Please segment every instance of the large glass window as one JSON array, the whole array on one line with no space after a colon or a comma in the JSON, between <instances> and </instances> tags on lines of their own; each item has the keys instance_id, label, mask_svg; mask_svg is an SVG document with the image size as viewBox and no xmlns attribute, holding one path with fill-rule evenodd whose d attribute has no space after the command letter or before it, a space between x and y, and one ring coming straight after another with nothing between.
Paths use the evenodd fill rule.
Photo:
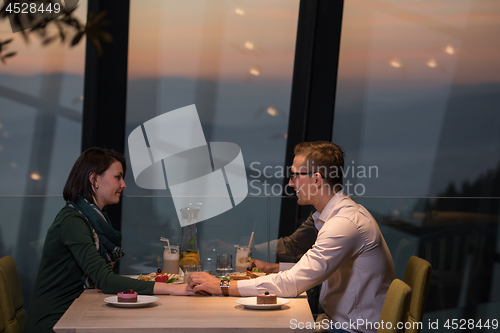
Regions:
<instances>
[{"instance_id":1,"label":"large glass window","mask_svg":"<svg viewBox=\"0 0 500 333\"><path fill-rule=\"evenodd\" d=\"M282 195L277 188L272 194L270 185L282 183L282 178L277 178L272 170L282 169L284 161L297 23L298 19L299 1L197 1L131 1L127 117L127 136L137 127L154 117L185 106L196 104L206 142L230 142L238 145L241 150L249 182L255 180L249 188L249 196L232 210L198 224L198 233L208 247L202 255L206 261L214 249L223 248L234 251L234 245L248 243L251 232L255 231L255 243L264 243L277 236L279 200L272 200L272 210L266 197ZM176 243L180 242L181 230L169 190L154 190L142 189L136 186L131 171L127 176L125 206L142 214L123 214L124 247L135 253L145 252L143 256L124 258L122 267L140 267L134 271L144 273L144 264L156 267L156 254L161 253L159 237L164 236ZM138 244L152 244L149 250L136 248ZM148 199L131 198L133 196L155 196ZM212 245L220 239L224 246ZM270 253L263 253L261 258L268 259ZM262 175L266 166L268 176ZM139 241L130 236L142 237ZM272 219L272 227L267 224Z\"/></svg>"},{"instance_id":2,"label":"large glass window","mask_svg":"<svg viewBox=\"0 0 500 333\"><path fill-rule=\"evenodd\" d=\"M420 255L431 262L434 269L428 303L429 319L478 318L487 319L484 309L490 309L488 302L500 300L499 265L493 258L499 251L498 217L500 136L500 62L500 6L498 2L485 0L452 1L353 1L345 1L333 141L345 147L347 155L345 173L348 192L367 207L379 220L394 257L399 278L403 277L406 261L411 254Z\"/></svg>"},{"instance_id":3,"label":"large glass window","mask_svg":"<svg viewBox=\"0 0 500 333\"><path fill-rule=\"evenodd\" d=\"M19 272L25 297L25 309L29 309L43 243L47 230L60 208L64 206L63 197L49 198L49 196L61 196L64 184L74 162L79 155L81 144L81 124L83 101L83 79L85 52L85 39L73 48L58 42L43 46L40 38L31 34L29 43L25 43L20 33L12 33L8 18L0 22L0 40L5 41L12 38L12 42L7 45L9 51L17 51L17 55L6 59L6 64L0 64L0 184L0 209L3 213L0 222L0 256L9 255L14 258ZM75 16L82 22L86 21L87 1L80 1ZM48 28L47 37L58 33L56 29Z\"/></svg>"},{"instance_id":4,"label":"large glass window","mask_svg":"<svg viewBox=\"0 0 500 333\"><path fill-rule=\"evenodd\" d=\"M365 195L414 196L441 196L452 184L458 191L465 182L470 182L498 167L500 146L499 127L500 119L497 111L500 101L498 90L500 66L497 60L500 53L498 32L500 28L497 18L500 13L500 7L494 1L462 1L453 4L447 1L369 1L346 1L341 46L334 140L345 146L348 154L348 162L354 166L378 166L378 173L364 179L355 176L355 181L365 184ZM482 193L474 194L469 192L467 196L486 195Z\"/></svg>"}]
</instances>

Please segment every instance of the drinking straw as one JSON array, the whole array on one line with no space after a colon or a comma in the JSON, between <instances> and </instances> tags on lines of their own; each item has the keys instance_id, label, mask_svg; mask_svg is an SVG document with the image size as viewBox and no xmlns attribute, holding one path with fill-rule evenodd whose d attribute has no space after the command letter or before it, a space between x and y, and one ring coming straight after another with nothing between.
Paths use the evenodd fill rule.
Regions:
<instances>
[{"instance_id":1,"label":"drinking straw","mask_svg":"<svg viewBox=\"0 0 500 333\"><path fill-rule=\"evenodd\" d=\"M254 234L254 232L252 232L249 243L247 253L247 257L250 257L251 250L251 246Z\"/></svg>"},{"instance_id":2,"label":"drinking straw","mask_svg":"<svg viewBox=\"0 0 500 333\"><path fill-rule=\"evenodd\" d=\"M171 254L171 248L169 243L169 239L162 237L161 236L160 241L164 241L167 242L168 250L168 256L172 255Z\"/></svg>"}]
</instances>

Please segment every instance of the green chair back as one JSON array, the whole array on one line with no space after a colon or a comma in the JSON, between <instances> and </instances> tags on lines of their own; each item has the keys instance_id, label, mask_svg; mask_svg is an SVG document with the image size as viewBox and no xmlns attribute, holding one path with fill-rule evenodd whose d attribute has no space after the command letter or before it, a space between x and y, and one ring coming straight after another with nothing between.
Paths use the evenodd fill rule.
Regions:
<instances>
[{"instance_id":1,"label":"green chair back","mask_svg":"<svg viewBox=\"0 0 500 333\"><path fill-rule=\"evenodd\" d=\"M377 329L377 333L402 333L404 330L404 324L405 324L408 311L411 294L411 288L404 282L396 278L391 284L388 290L384 303L379 322L381 326ZM398 329L398 325L400 328L403 323L403 328Z\"/></svg>"},{"instance_id":2,"label":"green chair back","mask_svg":"<svg viewBox=\"0 0 500 333\"><path fill-rule=\"evenodd\" d=\"M3 316L4 311L3 309L2 302L0 299L0 332L5 332L5 320ZM1 289L0 291L1 293ZM1 294L0 296L1 298Z\"/></svg>"},{"instance_id":3,"label":"green chair back","mask_svg":"<svg viewBox=\"0 0 500 333\"><path fill-rule=\"evenodd\" d=\"M22 333L27 319L27 315L23 307L24 303L20 281L14 261L9 255L0 259L0 306L1 310L0 315L0 333Z\"/></svg>"},{"instance_id":4,"label":"green chair back","mask_svg":"<svg viewBox=\"0 0 500 333\"><path fill-rule=\"evenodd\" d=\"M411 256L406 267L404 278L404 282L410 286L412 290L410 305L408 315L406 321L411 323L411 325L408 324L405 333L419 333L422 326L415 323L422 323L423 316L427 297L431 273L431 266L429 262L416 256Z\"/></svg>"}]
</instances>

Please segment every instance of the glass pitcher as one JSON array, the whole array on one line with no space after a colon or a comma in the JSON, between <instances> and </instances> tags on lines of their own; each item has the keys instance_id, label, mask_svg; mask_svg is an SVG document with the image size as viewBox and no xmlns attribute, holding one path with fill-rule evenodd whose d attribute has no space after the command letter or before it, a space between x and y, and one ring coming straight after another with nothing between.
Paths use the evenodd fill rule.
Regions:
<instances>
[{"instance_id":1,"label":"glass pitcher","mask_svg":"<svg viewBox=\"0 0 500 333\"><path fill-rule=\"evenodd\" d=\"M182 266L196 265L200 265L200 257L197 236L196 222L198 215L199 207L191 207L182 208L181 213L183 221L183 225L187 225L184 227L182 227L182 237L180 251L180 260L179 264Z\"/></svg>"}]
</instances>

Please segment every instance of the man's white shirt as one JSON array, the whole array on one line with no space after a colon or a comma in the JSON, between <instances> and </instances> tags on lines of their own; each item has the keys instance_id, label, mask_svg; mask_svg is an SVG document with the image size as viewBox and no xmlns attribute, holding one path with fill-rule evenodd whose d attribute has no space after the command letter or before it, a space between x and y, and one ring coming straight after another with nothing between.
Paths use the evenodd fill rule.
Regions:
<instances>
[{"instance_id":1,"label":"man's white shirt","mask_svg":"<svg viewBox=\"0 0 500 333\"><path fill-rule=\"evenodd\" d=\"M322 282L320 302L327 315L335 321L342 323L356 322L373 323L378 322L387 291L392 280L396 277L394 265L388 248L375 220L368 211L340 190L328 203L321 213L317 212L313 214L315 225L319 232L315 243L291 269L251 280L238 280L238 289L241 295L254 296L268 291L282 297L295 297ZM349 331L376 332L376 329L370 329L369 325L352 325L343 329Z\"/></svg>"}]
</instances>

